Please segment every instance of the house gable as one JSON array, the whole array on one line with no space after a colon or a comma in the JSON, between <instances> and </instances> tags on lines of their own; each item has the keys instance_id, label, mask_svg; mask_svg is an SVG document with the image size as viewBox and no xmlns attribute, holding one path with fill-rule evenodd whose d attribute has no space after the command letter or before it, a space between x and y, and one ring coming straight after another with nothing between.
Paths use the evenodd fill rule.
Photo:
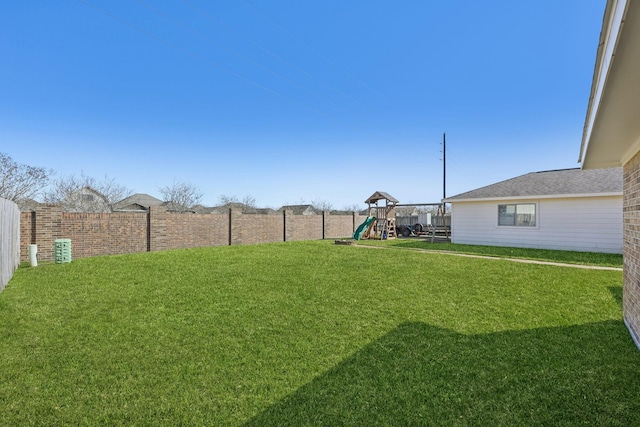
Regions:
<instances>
[{"instance_id":1,"label":"house gable","mask_svg":"<svg viewBox=\"0 0 640 427\"><path fill-rule=\"evenodd\" d=\"M112 207L107 198L100 192L89 186L86 186L70 193L61 203L64 210L70 212L110 212Z\"/></svg>"}]
</instances>

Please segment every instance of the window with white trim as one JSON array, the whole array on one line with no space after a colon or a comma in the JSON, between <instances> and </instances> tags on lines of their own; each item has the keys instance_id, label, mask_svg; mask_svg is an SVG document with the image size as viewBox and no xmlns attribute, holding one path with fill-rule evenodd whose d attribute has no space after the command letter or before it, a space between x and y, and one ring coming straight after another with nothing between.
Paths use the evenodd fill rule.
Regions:
<instances>
[{"instance_id":1,"label":"window with white trim","mask_svg":"<svg viewBox=\"0 0 640 427\"><path fill-rule=\"evenodd\" d=\"M536 227L536 203L528 203L526 204L502 204L498 205L498 225L501 226Z\"/></svg>"}]
</instances>

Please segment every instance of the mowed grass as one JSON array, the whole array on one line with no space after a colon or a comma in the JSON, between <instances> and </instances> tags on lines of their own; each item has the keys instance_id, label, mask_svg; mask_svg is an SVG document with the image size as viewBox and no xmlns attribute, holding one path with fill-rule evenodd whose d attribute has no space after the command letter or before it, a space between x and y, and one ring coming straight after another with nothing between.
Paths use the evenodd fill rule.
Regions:
<instances>
[{"instance_id":1,"label":"mowed grass","mask_svg":"<svg viewBox=\"0 0 640 427\"><path fill-rule=\"evenodd\" d=\"M450 252L505 258L515 258L564 263L613 267L623 268L623 256L619 254L552 250L476 245L458 244L437 241L432 243L429 238L399 238L386 240L361 240L356 243L363 245L390 247L395 248Z\"/></svg>"},{"instance_id":2,"label":"mowed grass","mask_svg":"<svg viewBox=\"0 0 640 427\"><path fill-rule=\"evenodd\" d=\"M621 319L621 273L457 257L409 251L371 250L324 241L207 248L75 260L68 264L19 269L0 296L0 425L218 425L222 426L323 425L555 425L637 425L640 411L640 357Z\"/></svg>"}]
</instances>

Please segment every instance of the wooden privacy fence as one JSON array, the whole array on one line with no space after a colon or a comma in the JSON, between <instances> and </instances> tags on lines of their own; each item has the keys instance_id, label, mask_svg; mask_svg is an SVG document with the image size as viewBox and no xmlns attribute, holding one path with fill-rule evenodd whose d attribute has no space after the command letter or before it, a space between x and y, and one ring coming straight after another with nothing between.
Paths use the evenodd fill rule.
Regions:
<instances>
[{"instance_id":1,"label":"wooden privacy fence","mask_svg":"<svg viewBox=\"0 0 640 427\"><path fill-rule=\"evenodd\" d=\"M11 278L13 274L20 262L20 212L18 206L13 202L0 197L0 292Z\"/></svg>"},{"instance_id":2,"label":"wooden privacy fence","mask_svg":"<svg viewBox=\"0 0 640 427\"><path fill-rule=\"evenodd\" d=\"M49 261L54 259L54 243L56 239L71 239L72 258L166 250L210 246L234 245L349 237L365 218L357 213L333 214L327 212L317 215L295 215L288 210L274 214L244 214L239 210L231 209L227 213L209 214L175 213L154 207L147 212L82 213L63 212L59 206L43 206L32 212L23 212L21 219L21 260L28 260L28 244L38 244L38 260Z\"/></svg>"}]
</instances>

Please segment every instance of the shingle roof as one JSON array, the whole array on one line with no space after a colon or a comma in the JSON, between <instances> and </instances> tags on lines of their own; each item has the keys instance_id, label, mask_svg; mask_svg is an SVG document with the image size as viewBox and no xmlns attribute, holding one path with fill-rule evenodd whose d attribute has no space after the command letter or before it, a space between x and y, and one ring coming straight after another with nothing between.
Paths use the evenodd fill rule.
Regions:
<instances>
[{"instance_id":1,"label":"shingle roof","mask_svg":"<svg viewBox=\"0 0 640 427\"><path fill-rule=\"evenodd\" d=\"M164 202L148 194L141 193L137 193L126 198L116 203L116 207L123 207L132 204L136 204L147 208L150 206L158 206Z\"/></svg>"},{"instance_id":2,"label":"shingle roof","mask_svg":"<svg viewBox=\"0 0 640 427\"><path fill-rule=\"evenodd\" d=\"M535 197L570 195L585 195L589 194L614 193L622 194L623 188L623 175L622 168L612 168L583 170L579 168L536 172L530 173L450 197L444 201L458 201L470 199L483 199Z\"/></svg>"},{"instance_id":3,"label":"shingle roof","mask_svg":"<svg viewBox=\"0 0 640 427\"><path fill-rule=\"evenodd\" d=\"M19 206L20 211L30 211L35 210L39 205L40 207L41 203L33 199L29 198L19 200L15 203Z\"/></svg>"},{"instance_id":4,"label":"shingle roof","mask_svg":"<svg viewBox=\"0 0 640 427\"><path fill-rule=\"evenodd\" d=\"M213 213L216 208L214 207L208 207L198 204L200 205L193 206L192 209L195 213L202 214L209 214Z\"/></svg>"},{"instance_id":5,"label":"shingle roof","mask_svg":"<svg viewBox=\"0 0 640 427\"><path fill-rule=\"evenodd\" d=\"M214 213L219 214L224 213L228 213L230 209L239 210L245 214L253 214L258 213L258 208L239 202L229 202L225 204L211 208L210 213Z\"/></svg>"},{"instance_id":6,"label":"shingle roof","mask_svg":"<svg viewBox=\"0 0 640 427\"><path fill-rule=\"evenodd\" d=\"M310 204L303 204L299 205L285 205L280 207L279 211L287 210L291 210L296 215L300 215L304 214L311 215L317 214L321 212L315 208Z\"/></svg>"},{"instance_id":7,"label":"shingle roof","mask_svg":"<svg viewBox=\"0 0 640 427\"><path fill-rule=\"evenodd\" d=\"M380 191L376 191L373 195L368 198L364 203L373 203L379 200L381 200L385 199L393 203L399 203L397 199L385 192Z\"/></svg>"}]
</instances>

